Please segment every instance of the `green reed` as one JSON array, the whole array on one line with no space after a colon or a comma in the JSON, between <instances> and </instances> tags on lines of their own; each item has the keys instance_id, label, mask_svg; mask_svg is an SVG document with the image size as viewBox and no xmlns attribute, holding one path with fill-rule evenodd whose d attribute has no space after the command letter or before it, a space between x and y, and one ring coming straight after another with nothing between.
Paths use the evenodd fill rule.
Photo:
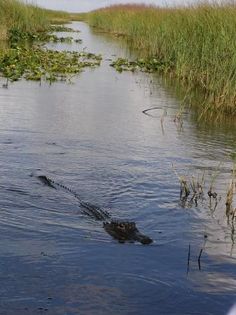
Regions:
<instances>
[{"instance_id":1,"label":"green reed","mask_svg":"<svg viewBox=\"0 0 236 315\"><path fill-rule=\"evenodd\" d=\"M49 21L46 13L44 10L32 5L26 5L22 3L17 0L0 0L0 22L1 28L0 35L0 39L6 39L9 30L13 28L21 30L23 32L34 32L38 31L43 30L49 25Z\"/></svg>"},{"instance_id":2,"label":"green reed","mask_svg":"<svg viewBox=\"0 0 236 315\"><path fill-rule=\"evenodd\" d=\"M18 32L32 34L39 32L48 30L51 23L61 23L66 22L70 20L70 14L65 12L58 11L54 11L43 9L34 5L27 5L23 3L18 0L0 0L0 40L8 39L9 31L13 30L17 30Z\"/></svg>"},{"instance_id":3,"label":"green reed","mask_svg":"<svg viewBox=\"0 0 236 315\"><path fill-rule=\"evenodd\" d=\"M7 45L0 47L0 77L6 78L6 82L1 87L8 88L10 82L16 81L22 79L38 81L46 80L51 83L57 81L65 81L70 82L71 78L82 71L85 67L95 67L100 65L101 60L101 56L83 51L79 52L50 50L44 47L44 43L49 42L65 42L68 44L74 42L81 44L82 40L78 38L76 39L70 36L60 37L56 36L53 32L70 32L74 30L63 25L55 25L59 21L64 23L70 21L70 14L64 12L47 10L31 5L26 5L17 0L0 0L0 39L7 39Z\"/></svg>"},{"instance_id":4,"label":"green reed","mask_svg":"<svg viewBox=\"0 0 236 315\"><path fill-rule=\"evenodd\" d=\"M114 6L91 12L87 16L90 25L118 35L124 35L133 48L141 50L143 56L149 58L156 58L162 66L161 71L179 79L188 91L191 88L198 88L203 92L204 100L200 102L204 104L203 111L207 111L211 108L217 112L224 112L236 115L236 5L232 4L207 4L202 3L194 6L170 8L161 8L139 5L124 5Z\"/></svg>"}]
</instances>

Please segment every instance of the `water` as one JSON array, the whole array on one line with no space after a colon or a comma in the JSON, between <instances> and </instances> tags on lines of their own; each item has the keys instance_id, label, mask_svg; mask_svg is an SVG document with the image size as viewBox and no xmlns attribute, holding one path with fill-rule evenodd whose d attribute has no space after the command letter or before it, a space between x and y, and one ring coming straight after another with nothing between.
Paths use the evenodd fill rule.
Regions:
<instances>
[{"instance_id":1,"label":"water","mask_svg":"<svg viewBox=\"0 0 236 315\"><path fill-rule=\"evenodd\" d=\"M172 121L181 103L159 77L138 73L117 73L109 66L110 60L116 56L129 56L129 51L118 42L104 35L92 33L86 24L74 22L73 27L82 31L71 35L84 39L82 44L49 44L58 49L81 49L86 46L88 51L103 54L103 62L100 68L86 71L73 79L74 84L57 83L52 85L21 81L10 85L9 89L0 89L0 168L1 172L0 191L1 208L0 215L0 315L49 313L54 315L95 314L165 314L180 315L225 314L236 300L236 250L232 241L232 232L225 217L225 195L232 168L231 152L235 152L236 128L198 123L193 113L183 113L184 124L182 129ZM103 231L102 224L81 214L77 200L65 192L48 188L36 179L36 174L44 174L76 190L83 199L109 209L114 218L134 220L141 231L154 239L152 246L136 244L119 244ZM179 201L179 184L172 167L172 163L179 174L201 174L205 170L208 186L212 175L219 169L219 162L221 170L213 188L223 197L215 212L209 209L208 200L196 207L182 207ZM141 112L149 107L159 107L147 115ZM191 248L189 271L187 266L189 243ZM201 271L197 259L202 247ZM163 116L166 108L167 116Z\"/></svg>"}]
</instances>

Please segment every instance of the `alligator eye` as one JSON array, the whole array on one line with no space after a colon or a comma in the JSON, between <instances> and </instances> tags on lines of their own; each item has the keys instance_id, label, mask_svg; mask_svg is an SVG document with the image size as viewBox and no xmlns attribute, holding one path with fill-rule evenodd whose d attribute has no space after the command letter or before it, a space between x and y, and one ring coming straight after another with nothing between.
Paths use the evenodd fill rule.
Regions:
<instances>
[{"instance_id":1,"label":"alligator eye","mask_svg":"<svg viewBox=\"0 0 236 315\"><path fill-rule=\"evenodd\" d=\"M125 231L126 229L126 224L125 223L121 223L118 225L118 229L122 230L120 231Z\"/></svg>"}]
</instances>

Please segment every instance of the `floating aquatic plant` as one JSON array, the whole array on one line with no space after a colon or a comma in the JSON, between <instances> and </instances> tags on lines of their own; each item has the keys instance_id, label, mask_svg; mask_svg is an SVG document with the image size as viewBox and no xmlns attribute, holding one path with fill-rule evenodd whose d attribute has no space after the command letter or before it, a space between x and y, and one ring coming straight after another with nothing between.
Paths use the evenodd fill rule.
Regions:
<instances>
[{"instance_id":1,"label":"floating aquatic plant","mask_svg":"<svg viewBox=\"0 0 236 315\"><path fill-rule=\"evenodd\" d=\"M66 43L71 43L73 42L78 43L82 43L82 39L74 39L74 38L70 36L62 37L64 36L60 37L56 36L58 35L52 34L46 34L42 39L42 37L40 38L39 36L38 40L41 40L43 42L50 42L59 43L57 42Z\"/></svg>"},{"instance_id":2,"label":"floating aquatic plant","mask_svg":"<svg viewBox=\"0 0 236 315\"><path fill-rule=\"evenodd\" d=\"M116 59L118 60L113 61L110 65L116 69L116 71L120 72L125 71L131 71L133 72L139 70L139 71L151 73L157 71L162 71L166 70L167 66L167 62L164 63L156 58L140 58L133 61L129 61L128 59L120 58ZM171 67L171 61L169 61L169 67Z\"/></svg>"},{"instance_id":3,"label":"floating aquatic plant","mask_svg":"<svg viewBox=\"0 0 236 315\"><path fill-rule=\"evenodd\" d=\"M46 31L34 33L30 32L22 32L20 29L16 28L11 28L8 33L8 35L9 43L11 47L15 47L21 45L25 45L29 43L36 42L46 43L47 42L51 42L58 43L56 42L67 43L72 43L73 41L76 43L82 43L82 39L74 39L73 37L69 36L57 36L57 35L50 32Z\"/></svg>"},{"instance_id":4,"label":"floating aquatic plant","mask_svg":"<svg viewBox=\"0 0 236 315\"><path fill-rule=\"evenodd\" d=\"M49 29L50 32L71 32L69 33L74 32L80 32L79 30L75 30L72 28L62 25L51 25Z\"/></svg>"},{"instance_id":5,"label":"floating aquatic plant","mask_svg":"<svg viewBox=\"0 0 236 315\"><path fill-rule=\"evenodd\" d=\"M77 43L82 43L81 39L68 36L58 36L53 32L80 32L69 27L62 25L50 25L51 22L55 24L59 21L64 24L70 18L69 14L57 11L44 10L32 5L26 5L17 0L5 1L0 1L0 24L4 26L0 31L0 38L8 40L8 46L4 51L0 49L0 75L8 80L1 86L8 89L9 82L18 80L22 78L29 80L48 80L51 82L58 80L67 80L73 75L82 71L83 67L94 67L100 65L101 57L93 54L82 51L81 53L77 52L61 51L50 50L42 46L46 42Z\"/></svg>"},{"instance_id":6,"label":"floating aquatic plant","mask_svg":"<svg viewBox=\"0 0 236 315\"><path fill-rule=\"evenodd\" d=\"M57 51L44 48L37 46L31 47L18 47L9 49L6 53L0 53L0 73L11 81L16 81L22 78L29 80L39 81L40 80L48 80L51 82L59 80L65 80L72 75L81 72L84 67L94 67L99 66L102 59L100 55L96 55L91 53L84 52Z\"/></svg>"}]
</instances>

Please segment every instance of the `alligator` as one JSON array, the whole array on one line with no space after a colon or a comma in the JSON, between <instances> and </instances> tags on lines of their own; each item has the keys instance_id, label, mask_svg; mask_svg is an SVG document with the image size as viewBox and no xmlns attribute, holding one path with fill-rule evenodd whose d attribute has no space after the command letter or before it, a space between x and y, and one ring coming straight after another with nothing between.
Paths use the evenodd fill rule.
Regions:
<instances>
[{"instance_id":1,"label":"alligator","mask_svg":"<svg viewBox=\"0 0 236 315\"><path fill-rule=\"evenodd\" d=\"M89 203L82 200L76 192L70 188L63 185L59 183L44 175L41 175L37 177L41 182L50 187L56 189L59 187L73 195L79 202L82 212L86 215L95 219L103 222L103 227L107 233L115 239L119 241L119 243L132 242L139 242L145 245L150 244L154 241L151 238L141 233L136 226L135 222L116 220L112 219L111 215L105 210L99 207Z\"/></svg>"}]
</instances>

